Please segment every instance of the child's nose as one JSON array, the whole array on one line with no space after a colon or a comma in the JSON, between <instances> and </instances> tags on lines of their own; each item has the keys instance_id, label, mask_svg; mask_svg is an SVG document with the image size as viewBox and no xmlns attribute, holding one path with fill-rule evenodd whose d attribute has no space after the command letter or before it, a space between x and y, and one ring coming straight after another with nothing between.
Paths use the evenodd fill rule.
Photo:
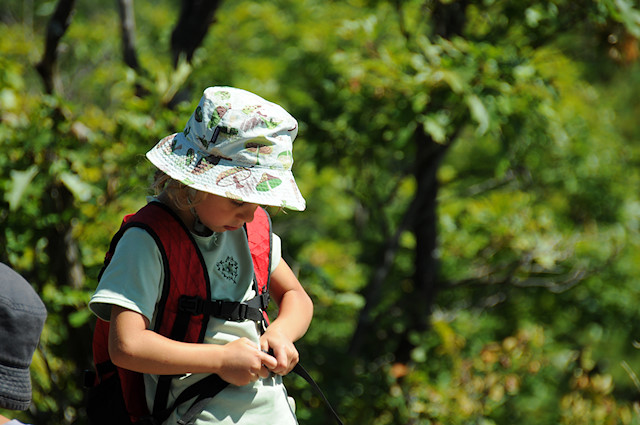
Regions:
<instances>
[{"instance_id":1,"label":"child's nose","mask_svg":"<svg viewBox=\"0 0 640 425\"><path fill-rule=\"evenodd\" d=\"M257 209L258 205L256 204L246 204L243 209L242 212L243 217L243 221L248 222L249 222L253 221L255 212Z\"/></svg>"}]
</instances>

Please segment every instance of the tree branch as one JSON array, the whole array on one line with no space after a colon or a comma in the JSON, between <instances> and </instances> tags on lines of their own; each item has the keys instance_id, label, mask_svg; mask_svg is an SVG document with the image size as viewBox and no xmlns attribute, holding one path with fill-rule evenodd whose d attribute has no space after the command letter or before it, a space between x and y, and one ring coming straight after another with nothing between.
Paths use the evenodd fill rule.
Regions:
<instances>
[{"instance_id":1,"label":"tree branch","mask_svg":"<svg viewBox=\"0 0 640 425\"><path fill-rule=\"evenodd\" d=\"M133 0L118 0L118 4L122 37L122 45L123 59L126 65L137 72L139 72L140 67L136 51L136 29L134 11Z\"/></svg>"},{"instance_id":2,"label":"tree branch","mask_svg":"<svg viewBox=\"0 0 640 425\"><path fill-rule=\"evenodd\" d=\"M49 22L47 28L45 47L45 51L41 60L35 67L38 72L41 76L45 87L45 91L49 94L54 93L55 87L54 83L55 79L54 71L57 59L59 41L65 33L71 21L75 4L75 0L59 0L56 9Z\"/></svg>"},{"instance_id":3,"label":"tree branch","mask_svg":"<svg viewBox=\"0 0 640 425\"><path fill-rule=\"evenodd\" d=\"M427 193L421 192L417 192L414 198L405 213L401 222L392 237L388 239L382 251L381 258L365 290L365 305L360 312L357 327L352 338L349 350L350 354L354 355L358 353L363 342L365 336L373 323L372 310L378 305L382 292L383 285L386 280L393 265L395 257L399 247L399 241L402 234L407 230L413 227L426 200ZM436 145L432 156L424 161L417 160L416 167L428 167L435 166L451 144L443 145ZM422 173L423 180L430 179L433 174L427 173ZM435 182L423 181L422 184L429 184Z\"/></svg>"},{"instance_id":4,"label":"tree branch","mask_svg":"<svg viewBox=\"0 0 640 425\"><path fill-rule=\"evenodd\" d=\"M173 66L176 67L181 55L185 54L188 62L191 62L195 49L200 46L207 32L210 25L214 20L214 16L215 12L219 6L221 0L182 0L182 5L179 19L172 33L171 40L171 46L173 62Z\"/></svg>"}]
</instances>

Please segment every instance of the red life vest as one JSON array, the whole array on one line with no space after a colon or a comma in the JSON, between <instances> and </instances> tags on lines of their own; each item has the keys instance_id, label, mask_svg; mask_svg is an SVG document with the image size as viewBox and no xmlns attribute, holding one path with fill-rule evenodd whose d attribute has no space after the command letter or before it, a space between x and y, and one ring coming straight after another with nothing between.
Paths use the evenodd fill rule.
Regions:
<instances>
[{"instance_id":1,"label":"red life vest","mask_svg":"<svg viewBox=\"0 0 640 425\"><path fill-rule=\"evenodd\" d=\"M246 224L245 228L254 267L254 281L257 297L245 303L215 301L211 299L210 284L206 265L193 237L182 221L170 208L159 202L151 202L136 213L125 217L120 229L112 239L100 277L113 256L117 244L126 230L132 227L142 228L153 237L162 256L164 272L161 297L157 307L154 331L173 339L186 342L202 342L210 316L239 321L250 319L256 321L268 320L265 311L269 301L268 289L271 263L272 234L270 217L262 207L257 209L252 222ZM147 408L142 374L113 366L108 351L109 323L97 318L93 341L93 353L95 376L92 383L88 382L88 386L95 387L118 373L123 401L132 423L140 423L154 419ZM158 413L162 422L162 416L168 416L175 406L166 407L171 377L160 378L154 403L154 414ZM227 385L216 375L212 375L219 380L215 385ZM199 391L194 389L189 393L197 396ZM100 417L106 413L96 413L93 417ZM91 423L102 423L101 419ZM90 401L88 410L92 410Z\"/></svg>"}]
</instances>

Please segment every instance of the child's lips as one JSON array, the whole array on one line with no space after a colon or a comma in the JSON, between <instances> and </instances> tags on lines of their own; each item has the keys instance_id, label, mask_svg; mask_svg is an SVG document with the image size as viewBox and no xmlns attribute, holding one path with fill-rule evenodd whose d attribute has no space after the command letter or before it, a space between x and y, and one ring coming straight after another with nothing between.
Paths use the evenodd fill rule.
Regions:
<instances>
[{"instance_id":1,"label":"child's lips","mask_svg":"<svg viewBox=\"0 0 640 425\"><path fill-rule=\"evenodd\" d=\"M229 231L233 231L238 229L241 227L239 226L224 226L225 229Z\"/></svg>"}]
</instances>

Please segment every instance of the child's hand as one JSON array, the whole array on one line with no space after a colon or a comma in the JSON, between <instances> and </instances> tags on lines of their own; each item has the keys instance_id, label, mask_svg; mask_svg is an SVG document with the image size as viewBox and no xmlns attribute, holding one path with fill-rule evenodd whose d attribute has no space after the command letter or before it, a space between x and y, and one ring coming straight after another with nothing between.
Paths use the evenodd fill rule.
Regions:
<instances>
[{"instance_id":1,"label":"child's hand","mask_svg":"<svg viewBox=\"0 0 640 425\"><path fill-rule=\"evenodd\" d=\"M266 352L270 351L274 357L278 364L274 367L269 367L270 371L280 375L285 375L289 373L299 361L299 354L292 341L288 338L274 326L275 327L268 327L266 331L261 337L260 341L262 349Z\"/></svg>"},{"instance_id":2,"label":"child's hand","mask_svg":"<svg viewBox=\"0 0 640 425\"><path fill-rule=\"evenodd\" d=\"M274 357L266 353L261 351L255 343L246 338L241 338L225 345L223 363L218 373L221 378L230 383L237 386L243 386L255 381L260 377L265 378L269 376L270 370L276 368L278 364Z\"/></svg>"}]
</instances>

